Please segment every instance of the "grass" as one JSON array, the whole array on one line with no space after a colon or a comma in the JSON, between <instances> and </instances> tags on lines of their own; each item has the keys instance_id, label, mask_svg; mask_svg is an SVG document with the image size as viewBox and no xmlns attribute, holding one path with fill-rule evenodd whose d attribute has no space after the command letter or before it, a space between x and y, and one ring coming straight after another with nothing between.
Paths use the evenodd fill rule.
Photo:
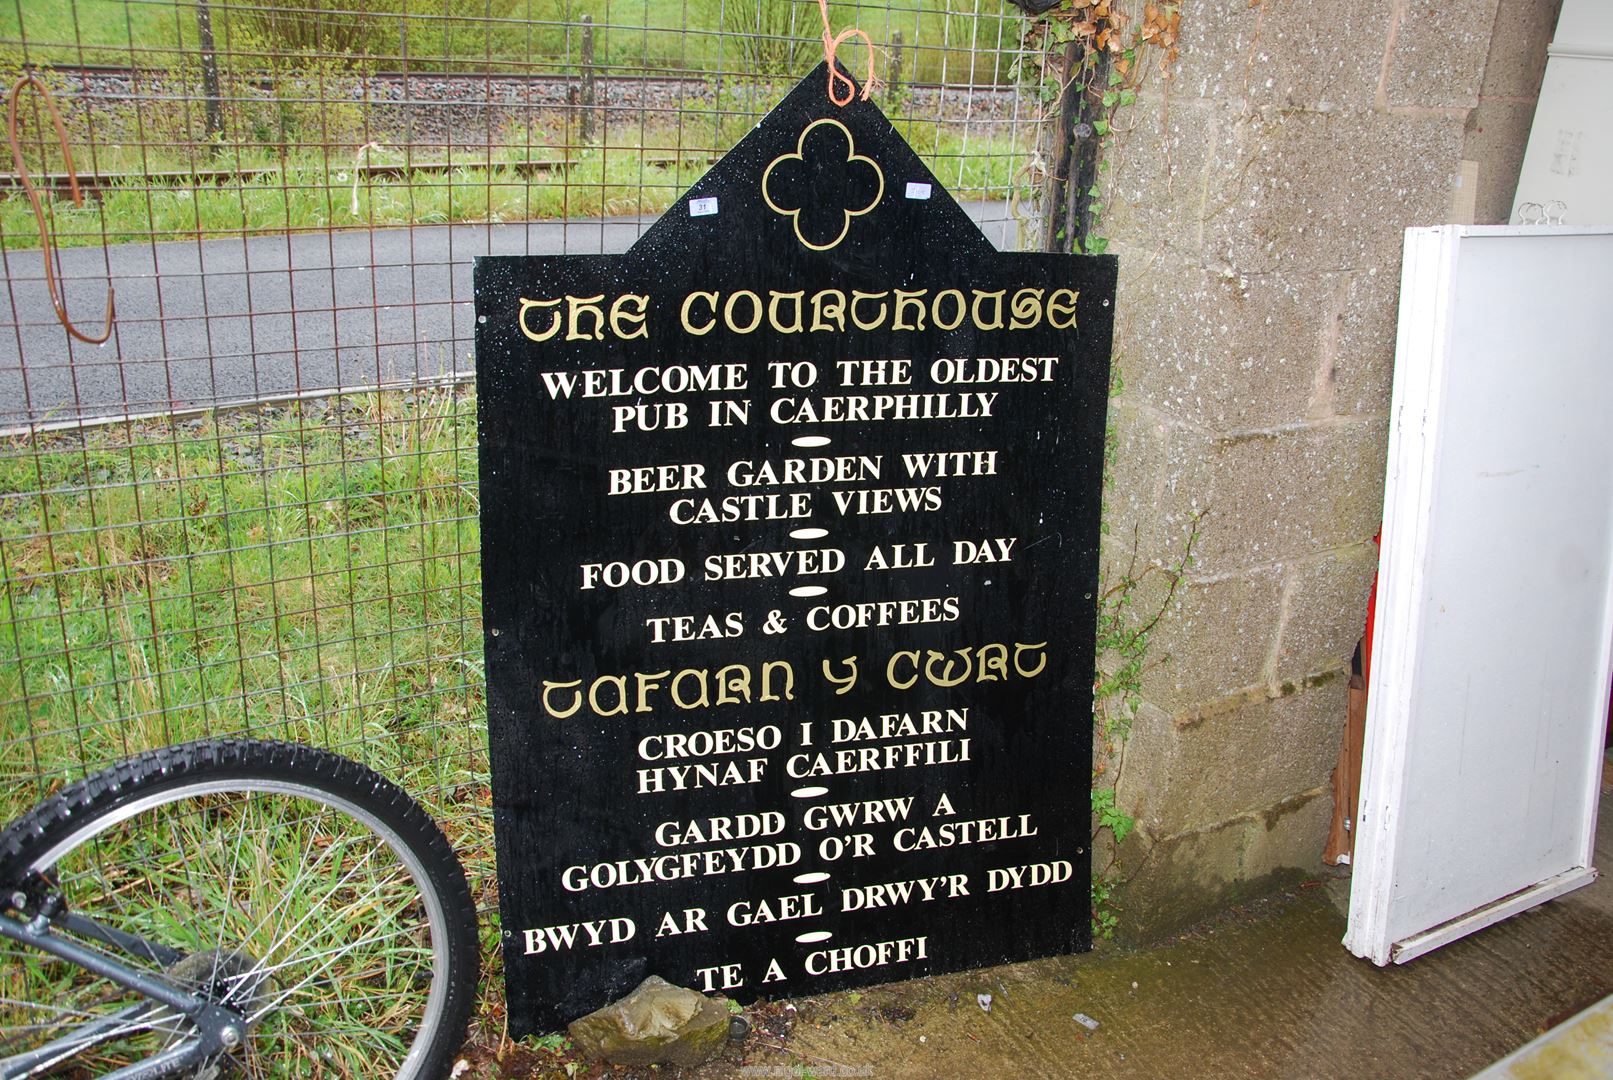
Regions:
<instances>
[{"instance_id":1,"label":"grass","mask_svg":"<svg viewBox=\"0 0 1613 1080\"><path fill-rule=\"evenodd\" d=\"M499 960L481 660L474 398L468 391L362 394L324 403L130 424L0 443L0 821L68 779L144 748L236 732L313 743L356 757L402 784L442 822L465 862L482 908L484 987L498 987ZM575 70L580 15L595 16L599 62L619 72L744 72L717 103L683 104L676 118L613 124L589 147L564 122L546 118L479 155L455 151L452 169L361 180L353 202L352 153L374 135L356 103L333 101L350 56L307 57L276 55L241 32L227 0L212 0L220 54L244 58L242 80L272 61L281 67L274 100L231 89L242 142L201 150L197 101L153 98L100 112L93 132L79 110L67 109L80 171L127 172L139 177L91 196L80 209L61 199L50 204L53 235L63 247L335 228L657 213L672 203L816 58L816 7L796 2L792 21L778 37L744 37L745 26L719 23L716 0L492 0L493 21L432 16L425 0L383 28L407 48L412 70ZM0 0L0 72L46 63L131 63L180 73L179 87L193 84L195 0ZM996 81L1017 22L998 8L893 0L887 5L833 4L834 26L860 25L882 45L902 31L908 80ZM1026 124L999 135L908 117L897 126L958 198L1007 198L1022 190ZM0 249L37 248L40 240L29 203L13 193L0 198ZM162 172L217 165L274 172L217 183L161 179ZM805 41L765 82L766 43ZM564 157L564 169L527 176L514 163L530 157ZM496 1032L502 1003L484 994L483 1025ZM369 68L401 66L385 46L369 49Z\"/></svg>"},{"instance_id":2,"label":"grass","mask_svg":"<svg viewBox=\"0 0 1613 1080\"><path fill-rule=\"evenodd\" d=\"M299 48L267 44L236 19L246 10L285 10L286 5L236 7L214 0L226 142L210 141L200 94L192 0L0 0L0 76L46 61L140 63L148 75L126 98L100 100L92 113L78 105L75 85L62 73L42 73L60 98L78 171L122 178L90 194L81 208L55 197L48 226L62 246L234 236L308 229L532 220L661 212L746 132L814 59L816 7L788 0L636 0L488 0L482 20L463 20L451 0L356 0L349 7L394 11L349 28L349 50L319 52L320 22ZM358 148L397 128L396 107L370 101L348 60L359 54L369 69L400 66L383 50L408 44L411 65L486 68L491 57L521 55L520 70L570 70L551 61L575 52L570 25L585 12L595 17L604 62L628 73L718 69L736 72L714 100L693 96L624 119L618 112L587 145L563 110L528 113L484 150L420 145L369 151L370 164L446 166L362 179L354 193L352 172ZM906 115L900 99L882 101L931 169L960 198L1010 199L1023 194L1033 123L974 128ZM968 65L997 61L1003 19L914 0L893 0L889 6L839 5L835 25L865 25L880 40L905 27L909 46L929 39L964 52L950 68L947 50L911 49L905 63L911 80L933 59L934 77L996 79ZM0 196L0 250L35 248L41 243L31 206L19 191ZM31 170L60 171L64 164L49 124L32 102L23 112L23 143ZM563 164L537 174L516 166L534 158ZM242 173L193 180L196 169Z\"/></svg>"},{"instance_id":3,"label":"grass","mask_svg":"<svg viewBox=\"0 0 1613 1080\"><path fill-rule=\"evenodd\" d=\"M92 63L127 64L144 49L154 48L171 51L196 47L194 14L174 4L141 3L122 0L6 0L0 3L0 39L14 46L20 57L26 41L28 59L35 63Z\"/></svg>"},{"instance_id":4,"label":"grass","mask_svg":"<svg viewBox=\"0 0 1613 1080\"><path fill-rule=\"evenodd\" d=\"M0 452L0 763L7 817L40 792L33 781L51 782L139 750L208 735L240 732L312 742L358 757L427 797L483 784L479 565L473 402L466 393L379 394L186 421L151 422L13 441Z\"/></svg>"},{"instance_id":5,"label":"grass","mask_svg":"<svg viewBox=\"0 0 1613 1080\"><path fill-rule=\"evenodd\" d=\"M464 862L482 913L483 1024L497 1031L502 1008L482 666L474 395L466 390L373 393L293 405L13 439L0 445L0 822L67 780L139 750L197 738L237 733L312 743L363 761L407 788L442 824Z\"/></svg>"},{"instance_id":6,"label":"grass","mask_svg":"<svg viewBox=\"0 0 1613 1080\"><path fill-rule=\"evenodd\" d=\"M745 113L718 117L690 115L684 133L626 130L616 141L564 153L550 148L558 140L527 138L490 156L455 153L462 166L359 179L355 195L350 159L338 162L318 151L302 151L271 172L222 182L130 180L87 197L82 208L61 197L49 205L52 232L62 247L271 233L289 230L480 222L502 222L662 212L705 172L718 148L689 142L720 142L754 121ZM1010 198L1022 187L1017 171L1026 154L1012 134L982 135L913 119L897 123L932 170L957 198ZM0 248L18 250L39 247L38 227L27 198L16 192L0 199ZM570 161L566 167L526 175L514 163L529 159ZM391 149L371 153L369 161L384 164L403 161L402 151ZM147 158L152 171L186 168L184 161ZM263 160L261 155L231 161L245 169Z\"/></svg>"},{"instance_id":7,"label":"grass","mask_svg":"<svg viewBox=\"0 0 1613 1080\"><path fill-rule=\"evenodd\" d=\"M547 70L577 63L584 14L593 19L597 63L627 69L755 71L758 66L813 58L822 30L816 4L785 0L487 0L470 6L451 0L287 0L275 9L305 7L333 13L291 28L291 39L268 39L243 11L265 6L212 0L211 17L217 46L223 55L248 55L286 48L349 59L357 57L382 70ZM33 64L167 64L175 57L198 49L194 0L0 0L0 39ZM880 49L887 49L895 32L903 35L907 78L923 81L1000 81L1008 76L999 52L1017 45L1019 19L1013 11L974 0L884 0L878 3L832 2L831 18L835 31L854 25L866 31ZM860 71L860 55L848 61Z\"/></svg>"},{"instance_id":8,"label":"grass","mask_svg":"<svg viewBox=\"0 0 1613 1080\"><path fill-rule=\"evenodd\" d=\"M590 149L576 156L575 163L560 176L527 178L507 165L471 166L360 181L357 191L358 211L354 214L352 175L344 169L294 163L284 171L221 184L126 184L104 191L77 208L64 198L52 204L53 232L62 246L227 236L305 229L503 221L659 212L707 168L689 158L665 165L643 163L641 152ZM8 251L39 246L37 227L27 199L15 195L0 200L0 241Z\"/></svg>"},{"instance_id":9,"label":"grass","mask_svg":"<svg viewBox=\"0 0 1613 1080\"><path fill-rule=\"evenodd\" d=\"M365 1077L384 1074L405 1056L432 959L418 895L405 866L368 831L356 828L344 812L287 793L261 790L250 793L196 795L105 825L93 841L57 859L51 872L77 917L184 954L183 960L128 952L119 958L141 972L163 971L190 985L223 984L247 1015L267 1011L253 1027L247 1060L236 1075ZM81 1017L131 1004L134 996L42 954L0 941L0 1026L8 1053L31 1049ZM172 1024L130 1025L72 1061L71 1075L109 1075L120 1066L161 1051L173 1035Z\"/></svg>"}]
</instances>

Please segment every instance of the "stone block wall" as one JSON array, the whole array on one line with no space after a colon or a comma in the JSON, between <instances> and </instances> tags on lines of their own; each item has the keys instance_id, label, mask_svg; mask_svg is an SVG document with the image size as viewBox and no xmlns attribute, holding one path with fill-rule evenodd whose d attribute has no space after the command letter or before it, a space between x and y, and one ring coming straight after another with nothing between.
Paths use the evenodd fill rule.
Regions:
<instances>
[{"instance_id":1,"label":"stone block wall","mask_svg":"<svg viewBox=\"0 0 1613 1080\"><path fill-rule=\"evenodd\" d=\"M1179 63L1168 81L1151 74L1110 148L1105 234L1122 261L1115 352L1126 388L1111 404L1118 442L1108 495L1106 564L1175 564L1199 514L1197 555L1153 638L1142 706L1118 772L1117 799L1139 822L1121 854L1121 926L1142 939L1185 925L1235 899L1318 867L1333 804L1329 784L1344 721L1348 664L1364 623L1381 510L1403 229L1449 222L1506 221L1560 0L1183 0Z\"/></svg>"}]
</instances>

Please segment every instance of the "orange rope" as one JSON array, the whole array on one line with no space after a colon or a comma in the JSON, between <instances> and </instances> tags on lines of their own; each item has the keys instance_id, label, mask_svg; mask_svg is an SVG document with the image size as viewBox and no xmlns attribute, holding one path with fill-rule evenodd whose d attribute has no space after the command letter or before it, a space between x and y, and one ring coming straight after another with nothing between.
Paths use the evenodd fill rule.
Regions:
<instances>
[{"instance_id":1,"label":"orange rope","mask_svg":"<svg viewBox=\"0 0 1613 1080\"><path fill-rule=\"evenodd\" d=\"M28 172L20 142L18 108L22 92L30 87L42 98L54 128L63 157L72 200L75 206L83 206L83 201L66 131L51 93L46 85L30 73L21 76L10 90L7 114L7 133L15 171L35 216L40 238L43 269L52 304L59 322L72 337L89 344L102 344L111 338L114 316L114 292L108 281L104 327L97 337L79 329L70 319L65 308L64 286L58 283L60 254L54 236L49 228L40 196Z\"/></svg>"},{"instance_id":2,"label":"orange rope","mask_svg":"<svg viewBox=\"0 0 1613 1080\"><path fill-rule=\"evenodd\" d=\"M837 35L833 35L829 19L828 0L818 0L823 24L823 38L825 57L828 67L828 96L833 103L842 107L850 103L855 91L855 83L836 68L836 51L841 44L852 37L861 37L867 46L868 62L868 77L861 94L862 100L868 100L877 83L874 68L875 57L873 44L868 34L857 27L848 28ZM837 94L837 85L844 85L845 93L843 98Z\"/></svg>"}]
</instances>

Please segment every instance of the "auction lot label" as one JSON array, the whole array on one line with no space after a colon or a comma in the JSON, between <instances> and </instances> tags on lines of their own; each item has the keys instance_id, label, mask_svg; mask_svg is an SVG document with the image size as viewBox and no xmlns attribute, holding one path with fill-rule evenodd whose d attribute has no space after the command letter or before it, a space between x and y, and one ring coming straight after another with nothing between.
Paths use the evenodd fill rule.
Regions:
<instances>
[{"instance_id":1,"label":"auction lot label","mask_svg":"<svg viewBox=\"0 0 1613 1080\"><path fill-rule=\"evenodd\" d=\"M487 257L476 262L477 357L488 706L503 942L512 1034L553 1029L622 995L648 975L746 1000L811 993L1089 948L1089 808L1094 606L1115 260L995 250L872 103L830 103L821 66L622 256Z\"/></svg>"}]
</instances>

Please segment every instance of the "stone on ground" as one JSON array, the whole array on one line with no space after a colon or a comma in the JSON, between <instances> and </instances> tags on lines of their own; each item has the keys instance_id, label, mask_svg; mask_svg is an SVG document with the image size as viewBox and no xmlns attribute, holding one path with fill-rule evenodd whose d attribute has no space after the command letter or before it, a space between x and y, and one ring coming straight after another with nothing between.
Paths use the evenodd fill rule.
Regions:
<instances>
[{"instance_id":1,"label":"stone on ground","mask_svg":"<svg viewBox=\"0 0 1613 1080\"><path fill-rule=\"evenodd\" d=\"M730 1016L724 1003L652 975L625 997L570 1024L567 1030L574 1044L587 1055L613 1064L628 1065L670 1064L680 1066L695 1066L716 1055L723 1047L729 1034Z\"/></svg>"}]
</instances>

